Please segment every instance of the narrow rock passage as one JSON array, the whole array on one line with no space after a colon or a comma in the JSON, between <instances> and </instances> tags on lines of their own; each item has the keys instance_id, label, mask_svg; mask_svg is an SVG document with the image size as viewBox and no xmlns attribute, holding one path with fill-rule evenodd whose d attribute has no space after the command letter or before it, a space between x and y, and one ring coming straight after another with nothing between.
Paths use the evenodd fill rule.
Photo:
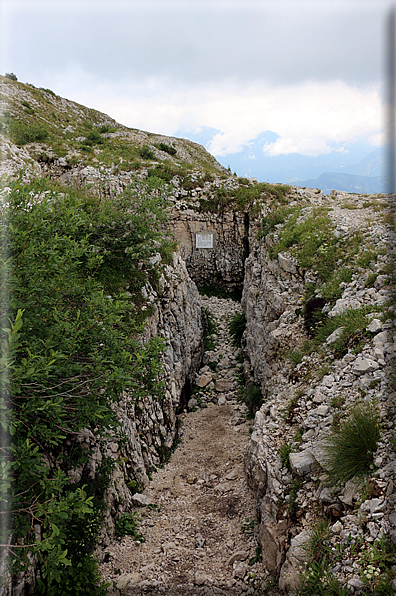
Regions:
<instances>
[{"instance_id":1,"label":"narrow rock passage","mask_svg":"<svg viewBox=\"0 0 396 596\"><path fill-rule=\"evenodd\" d=\"M243 455L252 422L246 419L247 406L237 401L238 350L232 346L229 331L229 322L236 313L241 312L240 305L230 299L202 298L204 307L210 313L216 324L216 330L212 338L216 345L213 350L205 354L204 362L209 362L199 372L193 398L198 402L198 410L181 414L181 444L172 455L168 464L153 474L152 481L144 492L157 505L157 509L137 508L142 519L140 530L146 541L140 544L128 536L108 548L110 561L101 565L102 576L107 580L115 581L122 593L137 596L142 594L180 596L221 594L230 595L253 594L258 577L263 575L261 563L248 564L256 554L257 543L254 534L255 502L246 482L243 467ZM195 402L189 402L191 408Z\"/></svg>"}]
</instances>

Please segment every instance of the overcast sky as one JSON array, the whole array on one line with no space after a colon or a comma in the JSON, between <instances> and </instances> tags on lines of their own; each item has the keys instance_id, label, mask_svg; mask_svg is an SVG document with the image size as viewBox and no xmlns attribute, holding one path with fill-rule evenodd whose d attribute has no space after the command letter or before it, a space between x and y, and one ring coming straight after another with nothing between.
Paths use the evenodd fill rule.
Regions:
<instances>
[{"instance_id":1,"label":"overcast sky","mask_svg":"<svg viewBox=\"0 0 396 596\"><path fill-rule=\"evenodd\" d=\"M182 129L192 131L204 125L221 130L210 147L213 154L222 155L238 150L243 143L268 130L278 133L281 139L266 149L272 155L294 152L317 155L356 140L370 140L374 148L380 141L384 122L386 23L392 3L386 0L289 0L146 0L142 1L92 0L59 0L41 1L0 0L1 73L14 72L20 81L51 89L59 95L105 112L126 126L171 135Z\"/></svg>"}]
</instances>

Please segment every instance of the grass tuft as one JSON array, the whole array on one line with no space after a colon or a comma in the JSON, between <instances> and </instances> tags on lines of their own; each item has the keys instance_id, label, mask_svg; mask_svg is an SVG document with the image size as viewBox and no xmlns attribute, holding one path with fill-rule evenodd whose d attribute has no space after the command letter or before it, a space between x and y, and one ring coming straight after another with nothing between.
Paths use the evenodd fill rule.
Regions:
<instances>
[{"instance_id":1,"label":"grass tuft","mask_svg":"<svg viewBox=\"0 0 396 596\"><path fill-rule=\"evenodd\" d=\"M380 417L377 402L361 402L354 407L348 419L341 423L338 429L334 429L325 446L327 454L327 470L331 481L335 483L340 482L344 483L356 476L363 476L368 474L373 463L373 454L376 450L380 435Z\"/></svg>"},{"instance_id":2,"label":"grass tuft","mask_svg":"<svg viewBox=\"0 0 396 596\"><path fill-rule=\"evenodd\" d=\"M237 313L232 319L229 326L229 330L230 334L233 338L232 340L232 344L234 347L241 348L242 337L246 327L246 318L244 313Z\"/></svg>"}]
</instances>

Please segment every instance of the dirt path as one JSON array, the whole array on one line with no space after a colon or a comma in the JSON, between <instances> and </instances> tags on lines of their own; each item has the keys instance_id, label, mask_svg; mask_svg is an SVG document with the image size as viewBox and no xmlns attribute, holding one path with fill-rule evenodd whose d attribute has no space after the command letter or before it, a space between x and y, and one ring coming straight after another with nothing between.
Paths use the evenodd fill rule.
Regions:
<instances>
[{"instance_id":1,"label":"dirt path","mask_svg":"<svg viewBox=\"0 0 396 596\"><path fill-rule=\"evenodd\" d=\"M152 481L144 492L158 507L137 509L142 519L139 528L146 541L140 543L127 536L107 549L110 561L100 566L105 580L115 581L122 594L137 596L143 594L172 596L254 594L259 582L257 578L264 576L261 563L251 561L255 557L257 544L254 534L255 502L247 486L243 469L243 456L251 424L246 418L246 407L237 400L237 351L232 345L228 330L229 321L240 309L240 305L230 300L207 298L202 301L217 324L214 336L215 349L206 353L205 360L212 365L201 368L193 398L202 407L181 416L181 444L172 455L168 464L153 474Z\"/></svg>"}]
</instances>

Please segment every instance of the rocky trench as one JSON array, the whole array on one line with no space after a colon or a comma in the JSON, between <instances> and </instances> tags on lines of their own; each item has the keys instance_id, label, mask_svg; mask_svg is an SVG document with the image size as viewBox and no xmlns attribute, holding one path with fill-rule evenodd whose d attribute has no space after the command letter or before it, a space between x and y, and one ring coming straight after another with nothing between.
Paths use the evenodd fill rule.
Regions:
<instances>
[{"instance_id":1,"label":"rocky trench","mask_svg":"<svg viewBox=\"0 0 396 596\"><path fill-rule=\"evenodd\" d=\"M331 545L362 539L369 544L386 534L396 543L395 490L396 453L390 446L394 430L393 405L395 394L389 386L395 355L392 320L380 321L374 313L369 321L371 337L358 354L351 350L341 359L333 358L324 375L304 381L307 371L321 368L320 356L306 356L295 368L283 358L285 351L301 346L308 336L296 309L301 309L305 283L316 279L311 272L301 270L295 259L286 253L273 260L269 256L271 240L257 240L259 218L248 221L241 213L220 216L197 213L175 193L171 226L180 244L180 254L175 254L173 265L166 267L156 291L147 286L147 305L155 305L143 342L158 334L167 342L163 360L166 389L162 402L153 396L136 405L127 393L117 407L127 439L123 446L114 441L104 446L95 445L87 432L79 438L93 451L85 470L74 470L77 479L80 474L94 474L104 455L116 461L106 498L108 509L96 554L104 577L115 583L123 594L226 594L295 592L298 588L306 556L305 545L320 509L331 523ZM326 465L322 445L339 411L337 404L342 399L346 410L362 397L378 399L384 428L374 461L377 472L369 479L373 490L367 499L353 482L339 488L325 484ZM345 192L328 199L318 192L294 189L291 201L303 194L313 207L330 203L338 234L345 234L366 225L366 234L388 249L392 237L371 211L375 223L367 227L362 197L358 214L342 207ZM333 307L334 313L364 305L383 305L389 298L390 288L380 270L393 256L390 250L378 260L376 281L367 288L368 270L361 269L343 288L342 296ZM366 593L359 562L349 552L333 569L338 579L352 593ZM238 399L239 359L242 363L244 383L251 382L261 389L263 403L252 422L246 419L247 409ZM241 305L229 300L219 301L201 297L190 274L199 284L210 285L211 279L228 290L244 287ZM141 529L145 542L126 537L115 540L115 520L135 510L141 518ZM243 308L247 321L242 354L232 347L227 329L230 317ZM219 328L216 349L204 353L203 337L206 324L202 307L209 309ZM196 232L212 231L217 239L214 250L198 250L193 246ZM284 444L291 445L290 470L282 464L279 453ZM290 515L290 500L297 504ZM179 437L183 441L171 455ZM23 594L22 580L18 593Z\"/></svg>"},{"instance_id":2,"label":"rocky trench","mask_svg":"<svg viewBox=\"0 0 396 596\"><path fill-rule=\"evenodd\" d=\"M392 235L370 207L364 207L364 197L353 197L358 213L344 206L347 194L339 193L329 198L317 192L296 189L296 196L304 194L312 206L330 205L336 234L348 235L357 229L365 229L365 238L385 250L371 269L358 268L349 283L343 282L341 296L328 312L331 317L348 309L372 306L372 313L367 317L367 342L357 351L351 348L342 358L336 358L331 351L332 336L326 339L324 353L305 356L294 366L283 357L286 352L301 346L308 336L298 310L302 305L305 284L316 280L313 272L302 270L296 260L285 252L273 260L268 256L273 239L257 240L257 224L251 220L248 232L250 251L244 269L242 305L247 321L242 354L230 352L225 329L219 336L219 348L225 352L207 353L192 383L198 392L188 408L199 410L182 414L183 430L182 444L143 493L161 510L139 509L147 541L139 546L129 538L124 538L116 548L111 547L103 572L127 594L226 594L259 593L265 589L270 594L298 592L307 555L305 546L318 519L323 515L329 526L329 547L333 552L340 543L344 550L331 569L339 584L351 593L366 594L371 588L367 580L367 563L353 549L354 543L365 543L367 548L386 535L396 544L395 489L396 454L393 446L395 393L390 384L395 358L392 311L387 319L375 311L389 301L391 294L388 277L380 272L394 259ZM324 446L336 420L362 400L377 400L382 422L381 438L374 456L373 474L362 483L352 481L333 487L327 480ZM262 390L263 404L256 413L253 424L246 422L246 409L236 398L236 357L243 361L244 384L251 382ZM207 276L215 255L194 255L193 238L194 226L209 227L200 214L188 224L190 262L207 261L198 275ZM234 498L233 520L229 514L226 524L216 507ZM279 453L284 445L290 446L289 467L282 462ZM202 300L218 321L219 314L211 301ZM250 524L255 529L249 540L241 529ZM396 589L395 581L390 578L389 590ZM176 215L185 222L190 214ZM122 573L119 579L114 577L115 569ZM230 307L222 305L223 316ZM211 438L222 436L220 444ZM226 464L233 467L229 476Z\"/></svg>"}]
</instances>

